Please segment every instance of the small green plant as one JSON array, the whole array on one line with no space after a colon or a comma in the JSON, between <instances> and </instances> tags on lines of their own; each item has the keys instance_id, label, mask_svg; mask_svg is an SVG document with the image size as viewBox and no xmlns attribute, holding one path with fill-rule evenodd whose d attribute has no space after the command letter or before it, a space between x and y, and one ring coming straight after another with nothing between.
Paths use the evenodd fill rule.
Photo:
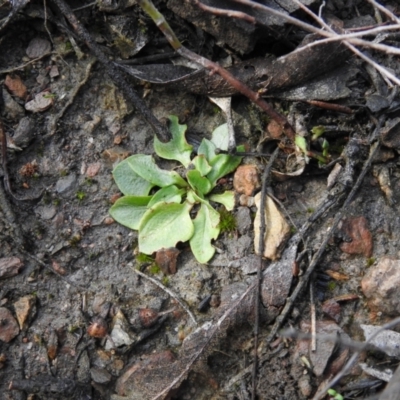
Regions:
<instances>
[{"instance_id":1,"label":"small green plant","mask_svg":"<svg viewBox=\"0 0 400 400\"><path fill-rule=\"evenodd\" d=\"M169 282L169 278L166 276L165 275L162 279L162 282L164 286L168 286Z\"/></svg>"},{"instance_id":2,"label":"small green plant","mask_svg":"<svg viewBox=\"0 0 400 400\"><path fill-rule=\"evenodd\" d=\"M235 231L236 227L237 229L237 224L235 216L230 212L223 208L223 209L219 211L220 215L220 224L219 222L220 233L225 233L225 232L229 233Z\"/></svg>"},{"instance_id":3,"label":"small green plant","mask_svg":"<svg viewBox=\"0 0 400 400\"><path fill-rule=\"evenodd\" d=\"M210 201L220 203L230 212L234 206L234 195L232 190L217 194L211 193L220 178L235 170L241 161L241 157L218 152L216 142L220 150L228 150L228 132L226 123L216 129L211 140L203 139L195 157L191 159L193 147L187 143L185 136L187 125L179 125L177 116L169 116L172 140L164 144L155 137L154 146L156 154L161 158L179 161L186 169L185 180L177 172L159 169L151 155L138 154L131 156L118 164L113 172L114 179L124 196L117 200L110 210L110 214L117 222L134 230L138 230L138 246L140 252L149 255L162 248L174 247L179 242L189 241L192 252L199 262L207 263L216 252L211 242L217 238L221 230L220 226L221 216L211 205Z\"/></svg>"},{"instance_id":4,"label":"small green plant","mask_svg":"<svg viewBox=\"0 0 400 400\"><path fill-rule=\"evenodd\" d=\"M160 267L159 267L154 261L152 265L151 265L149 269L149 273L152 275L156 275L160 273L161 271Z\"/></svg>"},{"instance_id":5,"label":"small green plant","mask_svg":"<svg viewBox=\"0 0 400 400\"><path fill-rule=\"evenodd\" d=\"M330 397L331 395L331 399L334 400L344 400L344 398L341 394L337 393L334 389L329 389L327 392Z\"/></svg>"},{"instance_id":6,"label":"small green plant","mask_svg":"<svg viewBox=\"0 0 400 400\"><path fill-rule=\"evenodd\" d=\"M327 287L329 291L333 291L336 287L336 283L335 281L331 281L328 283L328 287Z\"/></svg>"},{"instance_id":7,"label":"small green plant","mask_svg":"<svg viewBox=\"0 0 400 400\"><path fill-rule=\"evenodd\" d=\"M76 198L80 201L83 201L86 196L86 193L83 191L79 190L76 194Z\"/></svg>"},{"instance_id":8,"label":"small green plant","mask_svg":"<svg viewBox=\"0 0 400 400\"><path fill-rule=\"evenodd\" d=\"M371 257L367 259L367 267L371 267L375 262L377 260L373 257Z\"/></svg>"},{"instance_id":9,"label":"small green plant","mask_svg":"<svg viewBox=\"0 0 400 400\"><path fill-rule=\"evenodd\" d=\"M142 253L138 253L140 254L137 254L135 258L136 258L136 262L140 264L150 264L154 262L154 259L150 256L146 254Z\"/></svg>"}]
</instances>

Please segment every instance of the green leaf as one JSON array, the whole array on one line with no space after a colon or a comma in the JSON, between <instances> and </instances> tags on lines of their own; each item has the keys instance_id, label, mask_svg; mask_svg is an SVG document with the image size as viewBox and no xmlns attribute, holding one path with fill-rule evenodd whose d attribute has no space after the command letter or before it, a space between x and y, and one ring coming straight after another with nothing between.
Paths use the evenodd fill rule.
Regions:
<instances>
[{"instance_id":1,"label":"green leaf","mask_svg":"<svg viewBox=\"0 0 400 400\"><path fill-rule=\"evenodd\" d=\"M204 137L198 149L198 155L204 155L209 163L216 157L216 147L212 142L205 138Z\"/></svg>"},{"instance_id":2,"label":"green leaf","mask_svg":"<svg viewBox=\"0 0 400 400\"><path fill-rule=\"evenodd\" d=\"M205 177L201 176L200 172L197 170L191 170L187 172L187 178L190 185L198 194L203 195L204 195L211 191L212 187L211 182Z\"/></svg>"},{"instance_id":3,"label":"green leaf","mask_svg":"<svg viewBox=\"0 0 400 400\"><path fill-rule=\"evenodd\" d=\"M195 157L192 161L192 162L196 169L197 170L200 172L201 176L205 176L206 175L210 172L212 168L207 161L207 160L204 154L203 154Z\"/></svg>"},{"instance_id":4,"label":"green leaf","mask_svg":"<svg viewBox=\"0 0 400 400\"><path fill-rule=\"evenodd\" d=\"M186 168L190 163L190 156L193 150L193 146L189 145L186 140L185 133L188 125L180 125L177 117L172 115L169 116L170 124L170 130L172 138L169 142L163 143L155 137L154 140L154 149L157 155L165 159L172 160L176 160L182 163Z\"/></svg>"},{"instance_id":5,"label":"green leaf","mask_svg":"<svg viewBox=\"0 0 400 400\"><path fill-rule=\"evenodd\" d=\"M189 214L193 204L186 202L182 204L172 203L165 203L161 202L156 204L145 213L142 218L139 227L139 251L146 254L150 254L163 248L175 247L178 242L183 242L187 241L192 237L194 230L194 226Z\"/></svg>"},{"instance_id":6,"label":"green leaf","mask_svg":"<svg viewBox=\"0 0 400 400\"><path fill-rule=\"evenodd\" d=\"M220 194L214 194L210 196L209 195L209 200L223 204L228 211L232 211L235 205L235 201L234 192L232 191L225 191L224 193Z\"/></svg>"},{"instance_id":7,"label":"green leaf","mask_svg":"<svg viewBox=\"0 0 400 400\"><path fill-rule=\"evenodd\" d=\"M229 140L229 134L228 127L227 123L224 123L216 128L212 133L212 136L211 141L218 149L226 151L228 150Z\"/></svg>"},{"instance_id":8,"label":"green leaf","mask_svg":"<svg viewBox=\"0 0 400 400\"><path fill-rule=\"evenodd\" d=\"M147 210L149 202L153 198L150 196L124 196L116 201L109 211L111 216L119 223L131 229L135 230L139 230L139 224L143 216Z\"/></svg>"},{"instance_id":9,"label":"green leaf","mask_svg":"<svg viewBox=\"0 0 400 400\"><path fill-rule=\"evenodd\" d=\"M326 129L324 126L320 125L319 126L315 126L311 129L311 133L313 133L311 140L312 141L313 141L317 140L320 136L324 134Z\"/></svg>"},{"instance_id":10,"label":"green leaf","mask_svg":"<svg viewBox=\"0 0 400 400\"><path fill-rule=\"evenodd\" d=\"M187 183L179 174L174 171L167 171L159 168L156 164L152 156L148 155L138 154L137 155L133 155L124 160L121 164L126 162L134 173L138 175L142 178L149 182L154 186L164 187L172 185L176 185L179 187L187 187Z\"/></svg>"},{"instance_id":11,"label":"green leaf","mask_svg":"<svg viewBox=\"0 0 400 400\"><path fill-rule=\"evenodd\" d=\"M154 185L147 180L138 175L133 169L130 162L129 158L119 163L114 169L113 172L113 176L116 183L120 191L125 195L144 196L148 195L151 189Z\"/></svg>"},{"instance_id":12,"label":"green leaf","mask_svg":"<svg viewBox=\"0 0 400 400\"><path fill-rule=\"evenodd\" d=\"M191 249L196 259L201 263L206 263L211 259L215 252L215 248L211 245L211 241L217 238L220 231L218 225L220 220L220 216L218 212L214 210L211 206L204 202L202 202L196 217L193 222L194 226L194 233L190 241Z\"/></svg>"},{"instance_id":13,"label":"green leaf","mask_svg":"<svg viewBox=\"0 0 400 400\"><path fill-rule=\"evenodd\" d=\"M182 195L185 193L185 189L180 189L174 185L172 185L161 189L155 193L148 205L149 208L159 202L172 203L180 203L182 199Z\"/></svg>"},{"instance_id":14,"label":"green leaf","mask_svg":"<svg viewBox=\"0 0 400 400\"><path fill-rule=\"evenodd\" d=\"M306 139L304 137L296 135L295 138L295 143L301 150L304 154L307 154L308 148Z\"/></svg>"},{"instance_id":15,"label":"green leaf","mask_svg":"<svg viewBox=\"0 0 400 400\"><path fill-rule=\"evenodd\" d=\"M210 181L214 187L217 181L222 177L235 170L240 163L243 158L238 156L233 156L226 154L219 154L213 158L210 162L212 168L211 172L206 176Z\"/></svg>"}]
</instances>

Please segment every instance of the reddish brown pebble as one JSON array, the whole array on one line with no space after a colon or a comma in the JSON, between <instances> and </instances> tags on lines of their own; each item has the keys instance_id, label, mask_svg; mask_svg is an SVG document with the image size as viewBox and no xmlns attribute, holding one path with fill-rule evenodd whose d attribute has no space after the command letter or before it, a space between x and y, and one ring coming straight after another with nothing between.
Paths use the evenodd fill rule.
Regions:
<instances>
[{"instance_id":1,"label":"reddish brown pebble","mask_svg":"<svg viewBox=\"0 0 400 400\"><path fill-rule=\"evenodd\" d=\"M341 307L334 299L329 299L322 304L322 311L336 322L339 322L340 319Z\"/></svg>"},{"instance_id":2,"label":"reddish brown pebble","mask_svg":"<svg viewBox=\"0 0 400 400\"><path fill-rule=\"evenodd\" d=\"M155 310L150 308L146 308L142 309L139 309L139 319L141 324L144 328L148 328L154 325L157 321L159 317L159 313Z\"/></svg>"},{"instance_id":3,"label":"reddish brown pebble","mask_svg":"<svg viewBox=\"0 0 400 400\"><path fill-rule=\"evenodd\" d=\"M233 184L234 188L238 193L242 193L250 197L260 186L259 174L258 169L255 165L243 165L238 167L234 175Z\"/></svg>"},{"instance_id":4,"label":"reddish brown pebble","mask_svg":"<svg viewBox=\"0 0 400 400\"><path fill-rule=\"evenodd\" d=\"M87 332L91 337L98 338L104 338L107 334L108 329L108 325L104 319L100 317L96 317L93 321L91 325L88 327Z\"/></svg>"},{"instance_id":5,"label":"reddish brown pebble","mask_svg":"<svg viewBox=\"0 0 400 400\"><path fill-rule=\"evenodd\" d=\"M95 162L97 163L92 163L88 165L86 172L86 175L91 178L92 178L97 175L101 168L101 163L99 162Z\"/></svg>"},{"instance_id":6,"label":"reddish brown pebble","mask_svg":"<svg viewBox=\"0 0 400 400\"><path fill-rule=\"evenodd\" d=\"M18 323L7 308L1 307L0 310L0 322L1 320L0 329L0 340L7 343L13 339L19 334L19 330Z\"/></svg>"},{"instance_id":7,"label":"reddish brown pebble","mask_svg":"<svg viewBox=\"0 0 400 400\"><path fill-rule=\"evenodd\" d=\"M219 307L220 303L221 303L220 296L216 295L212 295L210 301L210 306L215 308L218 307Z\"/></svg>"},{"instance_id":8,"label":"reddish brown pebble","mask_svg":"<svg viewBox=\"0 0 400 400\"><path fill-rule=\"evenodd\" d=\"M8 278L14 276L18 274L23 265L22 261L19 258L15 257L8 257L4 258L0 258L0 279L3 279Z\"/></svg>"},{"instance_id":9,"label":"reddish brown pebble","mask_svg":"<svg viewBox=\"0 0 400 400\"><path fill-rule=\"evenodd\" d=\"M119 193L115 193L117 194L113 194L110 199L111 204L114 204L121 196L121 194Z\"/></svg>"},{"instance_id":10,"label":"reddish brown pebble","mask_svg":"<svg viewBox=\"0 0 400 400\"><path fill-rule=\"evenodd\" d=\"M280 139L283 133L283 129L282 125L281 125L274 120L271 120L267 127L267 130L269 134L272 139Z\"/></svg>"},{"instance_id":11,"label":"reddish brown pebble","mask_svg":"<svg viewBox=\"0 0 400 400\"><path fill-rule=\"evenodd\" d=\"M114 138L113 143L116 145L122 144L121 143L123 139L124 138L120 135L116 135Z\"/></svg>"},{"instance_id":12,"label":"reddish brown pebble","mask_svg":"<svg viewBox=\"0 0 400 400\"><path fill-rule=\"evenodd\" d=\"M58 343L58 337L54 329L51 329L50 332L47 343L47 354L50 360L54 360L55 359L57 355Z\"/></svg>"},{"instance_id":13,"label":"reddish brown pebble","mask_svg":"<svg viewBox=\"0 0 400 400\"><path fill-rule=\"evenodd\" d=\"M155 259L156 264L160 267L161 271L166 275L176 274L178 268L176 267L178 255L179 255L181 251L173 247L164 250L164 248L158 251L157 251Z\"/></svg>"},{"instance_id":14,"label":"reddish brown pebble","mask_svg":"<svg viewBox=\"0 0 400 400\"><path fill-rule=\"evenodd\" d=\"M17 75L12 76L7 74L4 84L7 88L9 92L15 96L23 100L25 100L27 96L27 89L20 77Z\"/></svg>"},{"instance_id":15,"label":"reddish brown pebble","mask_svg":"<svg viewBox=\"0 0 400 400\"><path fill-rule=\"evenodd\" d=\"M113 218L109 217L106 217L104 220L104 224L109 225L113 224L115 222Z\"/></svg>"},{"instance_id":16,"label":"reddish brown pebble","mask_svg":"<svg viewBox=\"0 0 400 400\"><path fill-rule=\"evenodd\" d=\"M340 244L340 249L344 252L350 254L361 254L367 257L371 257L373 249L373 244L371 232L369 231L367 221L364 217L350 217L342 220L340 230L346 234L350 239L351 237L351 242L344 242Z\"/></svg>"},{"instance_id":17,"label":"reddish brown pebble","mask_svg":"<svg viewBox=\"0 0 400 400\"><path fill-rule=\"evenodd\" d=\"M58 261L52 260L52 266L54 270L55 271L61 275L65 275L66 274L66 270L57 262Z\"/></svg>"}]
</instances>

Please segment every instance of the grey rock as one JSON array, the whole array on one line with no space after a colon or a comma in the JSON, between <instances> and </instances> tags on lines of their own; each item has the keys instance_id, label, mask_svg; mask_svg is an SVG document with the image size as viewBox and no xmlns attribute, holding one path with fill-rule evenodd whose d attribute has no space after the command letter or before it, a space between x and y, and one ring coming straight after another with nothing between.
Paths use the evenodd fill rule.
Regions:
<instances>
[{"instance_id":1,"label":"grey rock","mask_svg":"<svg viewBox=\"0 0 400 400\"><path fill-rule=\"evenodd\" d=\"M53 218L56 214L56 208L53 206L40 206L36 208L36 212L39 214L41 218L45 220L49 220Z\"/></svg>"},{"instance_id":2,"label":"grey rock","mask_svg":"<svg viewBox=\"0 0 400 400\"><path fill-rule=\"evenodd\" d=\"M34 122L31 118L27 117L23 117L19 122L14 134L13 139L16 145L20 147L27 147L30 142L33 138L34 134Z\"/></svg>"},{"instance_id":3,"label":"grey rock","mask_svg":"<svg viewBox=\"0 0 400 400\"><path fill-rule=\"evenodd\" d=\"M3 99L4 103L4 115L8 118L14 120L22 118L25 114L23 107L18 104L7 91L8 90L3 89L2 92Z\"/></svg>"},{"instance_id":4,"label":"grey rock","mask_svg":"<svg viewBox=\"0 0 400 400\"><path fill-rule=\"evenodd\" d=\"M47 39L39 38L36 38L32 39L28 46L26 50L26 55L27 53L28 57L32 59L40 57L47 53L51 52L51 44Z\"/></svg>"},{"instance_id":5,"label":"grey rock","mask_svg":"<svg viewBox=\"0 0 400 400\"><path fill-rule=\"evenodd\" d=\"M400 260L388 257L382 257L377 264L368 269L368 270L361 282L361 287L363 292L367 299L368 305L372 310L381 312L386 315L395 317L399 315L400 309L399 284L400 286Z\"/></svg>"},{"instance_id":6,"label":"grey rock","mask_svg":"<svg viewBox=\"0 0 400 400\"><path fill-rule=\"evenodd\" d=\"M94 367L90 369L90 373L93 381L95 381L97 383L102 384L110 382L112 376L111 375L106 369L97 367Z\"/></svg>"},{"instance_id":7,"label":"grey rock","mask_svg":"<svg viewBox=\"0 0 400 400\"><path fill-rule=\"evenodd\" d=\"M76 175L72 173L73 174L67 175L69 176L62 177L57 181L56 186L56 191L61 194L62 194L66 193L75 188L77 182Z\"/></svg>"},{"instance_id":8,"label":"grey rock","mask_svg":"<svg viewBox=\"0 0 400 400\"><path fill-rule=\"evenodd\" d=\"M238 232L242 235L243 235L249 231L252 225L252 222L249 208L245 207L239 207L237 212L236 215L237 226Z\"/></svg>"}]
</instances>

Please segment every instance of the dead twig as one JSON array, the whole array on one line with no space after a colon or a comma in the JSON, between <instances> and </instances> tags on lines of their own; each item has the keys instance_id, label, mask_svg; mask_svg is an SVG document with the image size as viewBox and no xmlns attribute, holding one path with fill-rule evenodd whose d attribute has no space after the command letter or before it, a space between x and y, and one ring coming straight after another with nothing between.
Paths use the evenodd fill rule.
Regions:
<instances>
[{"instance_id":1,"label":"dead twig","mask_svg":"<svg viewBox=\"0 0 400 400\"><path fill-rule=\"evenodd\" d=\"M343 40L344 45L345 45L355 54L378 70L382 75L387 77L391 81L396 84L400 86L400 80L393 74L388 70L373 60L371 57L367 56L356 48L353 44L346 40ZM298 0L292 0L302 9L309 15L313 18L327 31L334 35L337 35L335 31L318 16L306 7Z\"/></svg>"},{"instance_id":2,"label":"dead twig","mask_svg":"<svg viewBox=\"0 0 400 400\"><path fill-rule=\"evenodd\" d=\"M265 168L262 179L262 185L260 205L260 233L258 246L259 258L259 262L257 272L257 280L255 298L255 312L254 335L254 357L252 373L252 390L251 399L254 400L256 395L257 374L258 360L258 342L259 336L260 314L260 295L262 279L262 272L264 264L263 256L265 244L265 233L266 229L265 212L267 189L270 184L270 177L273 164L279 153L279 147L277 147L270 158L266 167Z\"/></svg>"},{"instance_id":3,"label":"dead twig","mask_svg":"<svg viewBox=\"0 0 400 400\"><path fill-rule=\"evenodd\" d=\"M150 0L138 0L138 3L142 8L152 19L165 36L172 47L182 56L198 64L211 71L211 74L217 73L234 88L239 92L247 97L256 104L280 125L281 125L287 137L293 141L295 137L295 133L292 127L285 117L274 110L266 101L262 99L258 93L252 90L237 79L229 72L219 65L195 53L183 46L161 13L158 11ZM57 2L62 0L52 0Z\"/></svg>"},{"instance_id":4,"label":"dead twig","mask_svg":"<svg viewBox=\"0 0 400 400\"><path fill-rule=\"evenodd\" d=\"M368 63L372 65L391 81L397 85L400 85L400 80L388 70L380 65L370 57L359 51L353 44L371 48L376 50L383 51L390 54L399 54L400 50L390 46L370 42L356 38L363 36L370 35L387 31L400 30L400 26L398 23L394 25L387 25L361 31L349 33L337 33L319 17L313 13L298 0L293 0L296 4L315 19L317 20L319 24L325 28L325 30L314 26L299 20L279 11L255 2L248 0L232 0L235 2L249 7L256 10L263 11L284 19L288 22L301 28L324 37L324 39L311 43L296 50L292 53L303 51L311 47L334 41L341 41L354 53ZM264 25L260 18L255 17L257 22ZM239 17L232 13L231 17ZM222 11L219 15L223 15Z\"/></svg>"},{"instance_id":5,"label":"dead twig","mask_svg":"<svg viewBox=\"0 0 400 400\"><path fill-rule=\"evenodd\" d=\"M317 252L313 257L305 273L300 278L298 284L291 295L288 299L285 306L276 321L267 339L268 342L271 342L289 313L294 304L296 298L308 282L310 277L324 252L328 243L335 231L339 223L348 209L350 203L353 199L371 165L373 160L379 149L379 142L375 142L371 147L369 158L365 162L362 170L356 182L353 186L342 207L339 212L337 212L329 231ZM337 193L332 194L332 197L328 199L318 213L331 206L340 202L345 196L350 184L351 179L350 175L354 175L354 160L348 159L351 157L347 157L347 173L344 172L342 176L343 181L343 188ZM353 152L349 148L350 142L345 150L349 153ZM381 125L378 125L375 130L379 130Z\"/></svg>"},{"instance_id":6,"label":"dead twig","mask_svg":"<svg viewBox=\"0 0 400 400\"><path fill-rule=\"evenodd\" d=\"M130 268L137 274L142 277L148 280L160 288L177 301L190 317L196 326L198 325L198 324L195 317L186 304L172 291L163 285L162 283L155 279L143 273L135 268Z\"/></svg>"},{"instance_id":7,"label":"dead twig","mask_svg":"<svg viewBox=\"0 0 400 400\"><path fill-rule=\"evenodd\" d=\"M339 373L325 385L316 393L312 400L319 400L325 396L328 389L335 386L345 374L349 371L356 361L360 353L368 347L370 341L383 331L391 328L396 325L400 323L400 317L399 317L386 324L382 325L382 327L374 332L353 355L348 361L345 366L341 369ZM388 400L393 398L391 397L385 397Z\"/></svg>"},{"instance_id":8,"label":"dead twig","mask_svg":"<svg viewBox=\"0 0 400 400\"><path fill-rule=\"evenodd\" d=\"M316 351L316 310L314 298L314 288L312 284L310 284L310 303L311 323L311 351Z\"/></svg>"},{"instance_id":9,"label":"dead twig","mask_svg":"<svg viewBox=\"0 0 400 400\"><path fill-rule=\"evenodd\" d=\"M257 24L257 19L243 12L232 10L221 9L219 8L206 5L197 0L193 0L193 3L198 6L198 7L204 11L211 13L214 15L240 19L244 20L253 24Z\"/></svg>"},{"instance_id":10,"label":"dead twig","mask_svg":"<svg viewBox=\"0 0 400 400\"><path fill-rule=\"evenodd\" d=\"M19 70L23 70L25 67L30 65L31 64L35 63L43 58L48 56L48 55L52 54L52 52L49 52L45 53L39 57L29 61L19 66L13 67L6 69L0 70L0 75L9 73L14 72Z\"/></svg>"}]
</instances>

